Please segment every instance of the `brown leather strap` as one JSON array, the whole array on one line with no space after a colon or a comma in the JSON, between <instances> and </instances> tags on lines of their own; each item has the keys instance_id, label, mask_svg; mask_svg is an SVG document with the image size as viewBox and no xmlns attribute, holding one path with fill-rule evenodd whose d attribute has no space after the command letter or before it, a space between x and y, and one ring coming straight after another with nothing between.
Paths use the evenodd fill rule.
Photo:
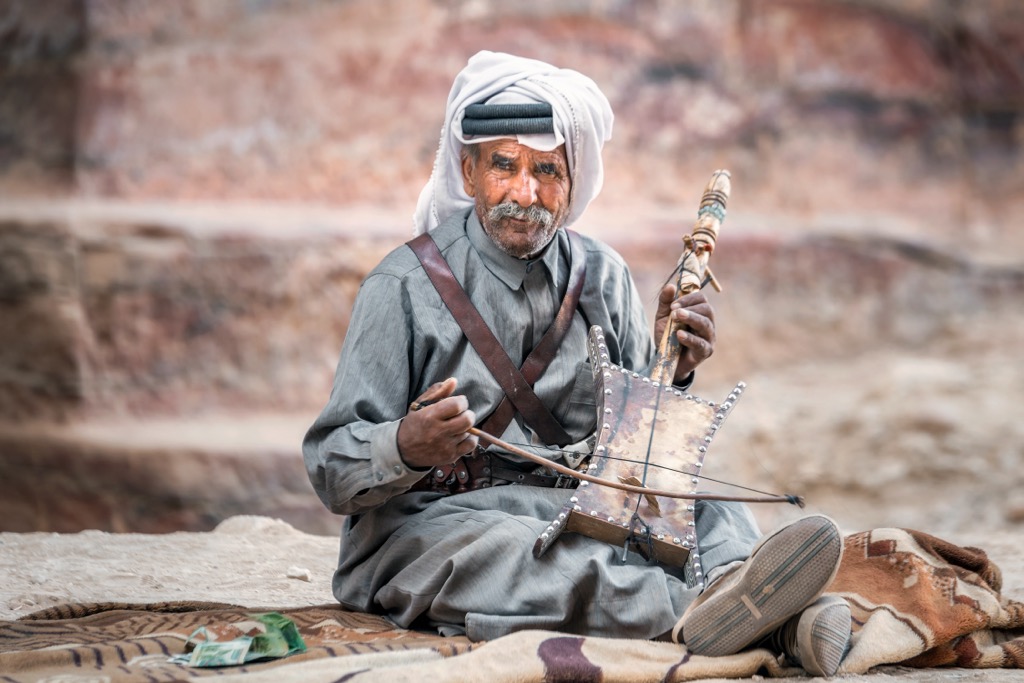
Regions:
<instances>
[{"instance_id":1,"label":"brown leather strap","mask_svg":"<svg viewBox=\"0 0 1024 683\"><path fill-rule=\"evenodd\" d=\"M489 487L512 484L551 488L576 488L579 483L578 479L568 476L535 474L520 470L515 463L507 462L497 454L481 450L474 454L462 457L453 464L435 467L425 476L410 487L409 492L431 492L452 495Z\"/></svg>"},{"instance_id":2,"label":"brown leather strap","mask_svg":"<svg viewBox=\"0 0 1024 683\"><path fill-rule=\"evenodd\" d=\"M567 230L570 240L571 265L569 285L558 314L536 348L530 353L523 366L523 371L517 369L459 283L429 233L422 234L408 243L422 264L427 275L471 344L506 395L499 407L485 423L488 432L498 434L502 433L513 416L512 406L521 413L526 421L546 443L554 445L567 445L571 438L531 388L553 358L571 324L585 279L585 256L579 236Z\"/></svg>"},{"instance_id":3,"label":"brown leather strap","mask_svg":"<svg viewBox=\"0 0 1024 683\"><path fill-rule=\"evenodd\" d=\"M553 321L537 346L530 352L521 369L523 375L532 387L544 372L556 354L572 322L585 281L586 267L585 251L582 240L576 231L566 230L570 243L570 274L566 292L559 310ZM515 409L506 395L495 410L480 424L480 429L496 436L501 436L514 417Z\"/></svg>"}]
</instances>

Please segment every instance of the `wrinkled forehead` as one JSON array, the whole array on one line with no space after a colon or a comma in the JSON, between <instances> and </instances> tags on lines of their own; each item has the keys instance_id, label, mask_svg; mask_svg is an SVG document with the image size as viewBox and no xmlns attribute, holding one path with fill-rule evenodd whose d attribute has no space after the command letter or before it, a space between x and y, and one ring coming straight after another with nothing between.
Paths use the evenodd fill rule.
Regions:
<instances>
[{"instance_id":1,"label":"wrinkled forehead","mask_svg":"<svg viewBox=\"0 0 1024 683\"><path fill-rule=\"evenodd\" d=\"M537 148L521 143L516 137L508 136L477 143L470 143L466 145L474 159L486 158L493 159L500 157L516 160L526 159L532 163L549 163L566 169L568 165L565 146L561 144L550 150Z\"/></svg>"}]
</instances>

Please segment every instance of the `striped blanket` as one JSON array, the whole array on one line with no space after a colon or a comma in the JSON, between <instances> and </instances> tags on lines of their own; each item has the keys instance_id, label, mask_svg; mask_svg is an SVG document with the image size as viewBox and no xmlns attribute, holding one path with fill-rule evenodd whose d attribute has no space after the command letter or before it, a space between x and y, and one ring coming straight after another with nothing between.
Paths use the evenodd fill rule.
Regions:
<instances>
[{"instance_id":1,"label":"striped blanket","mask_svg":"<svg viewBox=\"0 0 1024 683\"><path fill-rule=\"evenodd\" d=\"M767 650L755 650L728 657L710 658L690 655L683 647L667 643L573 636L545 631L524 631L483 644L397 628L381 617L344 611L335 605L277 611L294 621L308 649L288 658L217 669L195 669L169 660L184 651L187 638L201 627L221 641L249 633L258 623L250 616L259 610L215 603L173 602L142 605L115 603L68 605L45 610L13 622L0 622L0 681L11 683L46 681L172 681L212 676L225 683L369 681L447 681L524 683L530 681L680 681L711 678L743 678L758 674L780 676L791 673ZM881 528L847 537L843 565L831 590L844 596L854 609L854 645L844 664L845 672L864 672L875 666L898 663L911 666L1024 667L1024 604L1000 598L1000 572L980 550L956 546L918 532Z\"/></svg>"}]
</instances>

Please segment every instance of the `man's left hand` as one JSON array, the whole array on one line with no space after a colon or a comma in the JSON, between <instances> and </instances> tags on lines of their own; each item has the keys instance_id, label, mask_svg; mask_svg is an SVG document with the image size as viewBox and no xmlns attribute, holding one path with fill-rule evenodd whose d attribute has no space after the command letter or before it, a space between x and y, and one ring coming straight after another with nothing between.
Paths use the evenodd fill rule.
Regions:
<instances>
[{"instance_id":1,"label":"man's left hand","mask_svg":"<svg viewBox=\"0 0 1024 683\"><path fill-rule=\"evenodd\" d=\"M679 325L675 335L682 346L680 358L676 370L674 381L680 384L702 362L713 354L715 342L715 333L714 310L702 292L695 291L677 298L675 285L667 284L660 293L655 325L655 341L659 345L666 326L672 319Z\"/></svg>"}]
</instances>

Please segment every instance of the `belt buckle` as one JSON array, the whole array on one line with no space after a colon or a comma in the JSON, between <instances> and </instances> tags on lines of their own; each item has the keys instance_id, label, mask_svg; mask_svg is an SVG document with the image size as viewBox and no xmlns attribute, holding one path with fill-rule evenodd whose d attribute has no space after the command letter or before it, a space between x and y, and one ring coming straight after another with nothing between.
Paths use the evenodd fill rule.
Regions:
<instances>
[{"instance_id":1,"label":"belt buckle","mask_svg":"<svg viewBox=\"0 0 1024 683\"><path fill-rule=\"evenodd\" d=\"M574 488L574 482L577 482L576 478L571 476L559 473L557 476L553 488Z\"/></svg>"}]
</instances>

